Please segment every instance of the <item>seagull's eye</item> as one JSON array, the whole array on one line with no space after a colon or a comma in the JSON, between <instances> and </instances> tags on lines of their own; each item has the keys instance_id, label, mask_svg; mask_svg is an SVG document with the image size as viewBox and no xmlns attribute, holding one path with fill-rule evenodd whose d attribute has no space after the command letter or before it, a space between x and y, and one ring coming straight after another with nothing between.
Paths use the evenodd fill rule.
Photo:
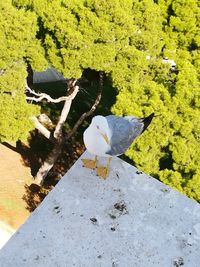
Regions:
<instances>
[{"instance_id":1,"label":"seagull's eye","mask_svg":"<svg viewBox=\"0 0 200 267\"><path fill-rule=\"evenodd\" d=\"M97 126L96 126L98 130L99 128L98 124Z\"/></svg>"}]
</instances>

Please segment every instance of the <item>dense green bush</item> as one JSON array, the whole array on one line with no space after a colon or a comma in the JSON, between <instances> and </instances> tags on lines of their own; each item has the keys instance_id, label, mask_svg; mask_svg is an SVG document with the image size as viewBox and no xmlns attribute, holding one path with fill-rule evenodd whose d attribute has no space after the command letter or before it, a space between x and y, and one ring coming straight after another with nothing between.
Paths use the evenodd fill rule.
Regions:
<instances>
[{"instance_id":1,"label":"dense green bush","mask_svg":"<svg viewBox=\"0 0 200 267\"><path fill-rule=\"evenodd\" d=\"M55 67L67 77L80 77L84 69L103 70L111 79L114 87L118 93L116 102L112 108L113 114L145 116L153 111L160 116L155 118L149 129L133 144L126 154L138 167L199 201L200 201L200 84L200 5L198 0L125 0L55 0L51 1L43 0L17 0L11 1L7 0L0 4L1 10L1 18L0 33L4 41L1 45L0 68L1 69L0 92L1 109L0 116L0 139L16 139L30 128L30 123L27 122L33 112L37 113L38 109L26 103L23 91L25 72L25 59L29 61L35 69L44 69L48 64ZM176 66L172 68L169 62L163 61L164 56L176 62ZM6 95L5 91L13 93Z\"/></svg>"}]
</instances>

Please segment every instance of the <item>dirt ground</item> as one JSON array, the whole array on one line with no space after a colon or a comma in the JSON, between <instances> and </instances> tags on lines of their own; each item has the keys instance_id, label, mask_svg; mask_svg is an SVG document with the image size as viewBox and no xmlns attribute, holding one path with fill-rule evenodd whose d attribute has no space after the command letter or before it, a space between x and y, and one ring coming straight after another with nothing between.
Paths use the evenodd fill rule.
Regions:
<instances>
[{"instance_id":1,"label":"dirt ground","mask_svg":"<svg viewBox=\"0 0 200 267\"><path fill-rule=\"evenodd\" d=\"M25 222L30 213L26 208L26 202L22 198L25 193L25 184L29 185L33 182L30 170L30 168L24 165L21 155L14 150L14 144L13 144L13 149L7 147L6 145L0 144L0 221L4 222L13 228L16 229Z\"/></svg>"},{"instance_id":2,"label":"dirt ground","mask_svg":"<svg viewBox=\"0 0 200 267\"><path fill-rule=\"evenodd\" d=\"M16 230L21 224L23 224L32 211L39 205L48 193L49 193L59 180L82 154L84 150L84 146L80 143L73 140L73 141L63 147L63 150L56 163L49 173L43 186L41 187L35 184L32 177L35 175L42 161L46 156L45 151L48 151L44 145L38 141L38 136L35 137L32 133L29 145L24 144L20 142L15 143L6 143L0 144L0 222L4 223Z\"/></svg>"}]
</instances>

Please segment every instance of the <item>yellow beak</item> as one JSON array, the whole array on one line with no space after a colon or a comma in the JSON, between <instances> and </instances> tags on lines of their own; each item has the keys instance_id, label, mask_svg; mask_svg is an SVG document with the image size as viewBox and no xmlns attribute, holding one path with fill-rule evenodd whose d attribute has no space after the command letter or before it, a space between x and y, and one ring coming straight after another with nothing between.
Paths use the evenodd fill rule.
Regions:
<instances>
[{"instance_id":1,"label":"yellow beak","mask_svg":"<svg viewBox=\"0 0 200 267\"><path fill-rule=\"evenodd\" d=\"M107 135L106 134L100 133L101 135L104 139L107 144L109 144L109 140Z\"/></svg>"}]
</instances>

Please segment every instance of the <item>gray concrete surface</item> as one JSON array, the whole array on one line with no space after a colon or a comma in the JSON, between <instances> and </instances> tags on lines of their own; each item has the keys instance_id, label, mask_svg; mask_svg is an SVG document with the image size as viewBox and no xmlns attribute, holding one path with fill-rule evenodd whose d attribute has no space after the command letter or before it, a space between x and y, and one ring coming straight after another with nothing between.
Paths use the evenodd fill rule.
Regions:
<instances>
[{"instance_id":1,"label":"gray concrete surface","mask_svg":"<svg viewBox=\"0 0 200 267\"><path fill-rule=\"evenodd\" d=\"M95 171L83 168L80 158L24 224L0 251L0 267L30 267L35 266L46 267L66 267L70 266L83 267L188 267L200 267L200 205L176 191L168 187L116 157L111 163L111 173L107 180L103 180L95 175ZM87 151L82 157L88 157Z\"/></svg>"}]
</instances>

